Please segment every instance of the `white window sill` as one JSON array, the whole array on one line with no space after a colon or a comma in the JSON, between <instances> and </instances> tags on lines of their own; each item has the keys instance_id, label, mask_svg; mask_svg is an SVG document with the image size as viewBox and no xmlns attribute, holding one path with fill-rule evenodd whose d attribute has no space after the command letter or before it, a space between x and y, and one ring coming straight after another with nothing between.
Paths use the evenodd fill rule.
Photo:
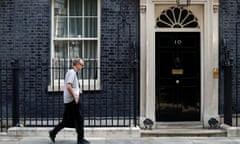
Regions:
<instances>
[{"instance_id":1,"label":"white window sill","mask_svg":"<svg viewBox=\"0 0 240 144\"><path fill-rule=\"evenodd\" d=\"M80 87L84 91L97 91L102 90L101 83L100 85L100 80L89 80L91 81L86 80L85 82L84 80L84 85ZM48 92L62 92L64 88L63 88L64 86L62 81L60 84L60 86L58 82L54 82L54 84L52 84L48 85ZM83 81L79 81L80 83L81 86L82 84L81 82Z\"/></svg>"}]
</instances>

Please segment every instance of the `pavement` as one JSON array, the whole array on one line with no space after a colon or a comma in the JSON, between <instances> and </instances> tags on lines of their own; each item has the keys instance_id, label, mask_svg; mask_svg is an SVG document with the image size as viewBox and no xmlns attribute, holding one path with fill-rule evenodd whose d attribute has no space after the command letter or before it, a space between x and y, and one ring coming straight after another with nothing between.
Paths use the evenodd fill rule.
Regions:
<instances>
[{"instance_id":1,"label":"pavement","mask_svg":"<svg viewBox=\"0 0 240 144\"><path fill-rule=\"evenodd\" d=\"M85 133L86 139L90 141L91 144L240 144L240 129L233 128L229 129L227 135L223 130L224 134L222 136L222 130L196 129L191 130L187 129L169 129L158 131L151 130L149 135L147 132L149 131L143 130L147 134L142 136L143 132L138 128L86 128ZM5 133L0 133L0 144L52 144L48 136L48 131L52 128L36 128L18 127L14 127L7 130L9 131ZM74 129L69 129L67 128L58 133L55 144L77 144L76 133ZM186 132L188 132L195 135L190 135ZM216 134L218 135L212 135L211 132ZM221 132L221 135L216 133ZM177 136L171 133L178 134ZM156 132L159 135L155 135ZM183 135L184 132L187 135Z\"/></svg>"},{"instance_id":2,"label":"pavement","mask_svg":"<svg viewBox=\"0 0 240 144\"><path fill-rule=\"evenodd\" d=\"M240 144L240 138L236 137L208 137L152 137L144 138L138 137L140 138L133 138L127 137L125 138L87 138L91 143L92 144ZM0 144L51 144L50 138L46 137L15 137L1 136L0 134ZM72 137L68 138L69 137L58 137L57 135L55 144L76 144L76 139Z\"/></svg>"}]
</instances>

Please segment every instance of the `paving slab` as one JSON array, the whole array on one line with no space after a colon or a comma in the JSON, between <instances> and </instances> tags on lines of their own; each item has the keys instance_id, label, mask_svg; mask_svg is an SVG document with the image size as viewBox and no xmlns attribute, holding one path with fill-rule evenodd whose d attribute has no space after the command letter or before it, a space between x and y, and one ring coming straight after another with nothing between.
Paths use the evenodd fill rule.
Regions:
<instances>
[{"instance_id":1,"label":"paving slab","mask_svg":"<svg viewBox=\"0 0 240 144\"><path fill-rule=\"evenodd\" d=\"M162 137L138 138L133 138L129 137L123 138L102 138L96 137L98 138L88 138L88 139L91 143L92 144L240 144L240 138L218 137ZM1 137L0 135L0 144L51 144L50 138L46 137ZM57 137L56 139L56 143L54 144L76 144L76 138L70 137Z\"/></svg>"}]
</instances>

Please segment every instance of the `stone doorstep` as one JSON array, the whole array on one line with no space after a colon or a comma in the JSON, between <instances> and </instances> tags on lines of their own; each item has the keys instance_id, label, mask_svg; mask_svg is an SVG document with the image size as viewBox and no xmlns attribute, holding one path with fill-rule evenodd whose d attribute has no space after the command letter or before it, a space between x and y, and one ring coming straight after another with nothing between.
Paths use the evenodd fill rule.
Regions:
<instances>
[{"instance_id":1,"label":"stone doorstep","mask_svg":"<svg viewBox=\"0 0 240 144\"><path fill-rule=\"evenodd\" d=\"M240 137L240 127L232 127L228 125L224 124L222 124L221 127L227 131L227 137Z\"/></svg>"},{"instance_id":2,"label":"stone doorstep","mask_svg":"<svg viewBox=\"0 0 240 144\"><path fill-rule=\"evenodd\" d=\"M141 137L226 137L227 135L227 131L223 129L159 129L155 130L142 130L141 133Z\"/></svg>"},{"instance_id":3,"label":"stone doorstep","mask_svg":"<svg viewBox=\"0 0 240 144\"><path fill-rule=\"evenodd\" d=\"M232 128L228 128L227 131L227 136L230 137L240 137L240 127L230 127Z\"/></svg>"},{"instance_id":4,"label":"stone doorstep","mask_svg":"<svg viewBox=\"0 0 240 144\"><path fill-rule=\"evenodd\" d=\"M134 137L140 137L140 128L136 127L132 128L133 127L129 128L85 128L85 136L89 138L93 137L96 138L100 137L103 138L103 137L110 138L115 138ZM8 136L26 137L30 136L40 136L38 137L45 136L43 137L48 136L48 131L52 129L53 128L46 127L48 128L36 127L38 128L30 127L31 128L25 127L13 127L8 129ZM75 131L75 129L69 128L63 128L65 129L61 130L57 136L66 137L76 137L77 135Z\"/></svg>"},{"instance_id":5,"label":"stone doorstep","mask_svg":"<svg viewBox=\"0 0 240 144\"><path fill-rule=\"evenodd\" d=\"M191 136L198 137L224 137L228 136L227 132L230 132L225 129L160 129L146 130L142 130L137 127L133 127L135 128L85 128L85 136L88 138L124 138L128 137L132 138L145 137L173 137L180 136L186 137L188 136L193 137ZM30 127L13 127L8 130L7 136L28 137L33 137L31 136L38 137L48 137L48 131L52 129L52 128L47 127L47 128L40 127L36 128ZM59 132L60 133L56 136L59 137L73 137L75 138L77 136L75 130L76 129L66 128ZM239 131L240 133L240 128Z\"/></svg>"}]
</instances>

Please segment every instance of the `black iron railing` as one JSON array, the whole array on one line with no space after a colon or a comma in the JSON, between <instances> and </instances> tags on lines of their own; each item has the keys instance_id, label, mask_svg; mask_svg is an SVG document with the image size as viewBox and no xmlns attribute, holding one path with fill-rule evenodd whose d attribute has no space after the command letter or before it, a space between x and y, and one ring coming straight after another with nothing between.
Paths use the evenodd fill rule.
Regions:
<instances>
[{"instance_id":1,"label":"black iron railing","mask_svg":"<svg viewBox=\"0 0 240 144\"><path fill-rule=\"evenodd\" d=\"M50 62L42 60L31 59L29 60L0 60L0 131L2 132L13 126L36 127L43 127L54 126L61 120L63 111L63 87L64 75L60 74L61 72L65 73L69 67L62 67L58 65L50 66ZM79 97L84 110L85 120L85 127L131 127L137 125L138 107L137 85L136 81L138 76L135 75L138 73L134 63L121 66L102 68L95 64L90 67L84 67L85 70L81 71L79 76L81 87L84 93ZM59 77L55 75L59 73Z\"/></svg>"},{"instance_id":2,"label":"black iron railing","mask_svg":"<svg viewBox=\"0 0 240 144\"><path fill-rule=\"evenodd\" d=\"M239 87L240 85L239 80L240 76L239 78L240 73L239 64L240 60L239 62L239 54L240 50L239 52L240 44L240 35L239 37L240 31L240 22L237 22L236 25L236 41L235 46L236 44L235 62L235 78L236 76L235 81L235 89L236 93L234 97L233 98L233 123L232 125L236 126L240 126L239 124L240 124L239 120L240 120L239 116L240 112L239 99L240 101L239 93L240 95L239 91L240 87Z\"/></svg>"},{"instance_id":3,"label":"black iron railing","mask_svg":"<svg viewBox=\"0 0 240 144\"><path fill-rule=\"evenodd\" d=\"M239 38L240 30L240 22L236 22L236 33L235 37L236 37L235 45L236 47L235 51L235 55L233 54L233 50L229 48L227 43L224 39L223 45L223 49L224 59L222 63L223 63L224 81L224 123L229 125L232 126L239 126L240 122L239 113L240 115L240 109L239 102L240 104L239 91L240 87L239 80L240 71L239 66L240 61L239 60L240 36Z\"/></svg>"}]
</instances>

